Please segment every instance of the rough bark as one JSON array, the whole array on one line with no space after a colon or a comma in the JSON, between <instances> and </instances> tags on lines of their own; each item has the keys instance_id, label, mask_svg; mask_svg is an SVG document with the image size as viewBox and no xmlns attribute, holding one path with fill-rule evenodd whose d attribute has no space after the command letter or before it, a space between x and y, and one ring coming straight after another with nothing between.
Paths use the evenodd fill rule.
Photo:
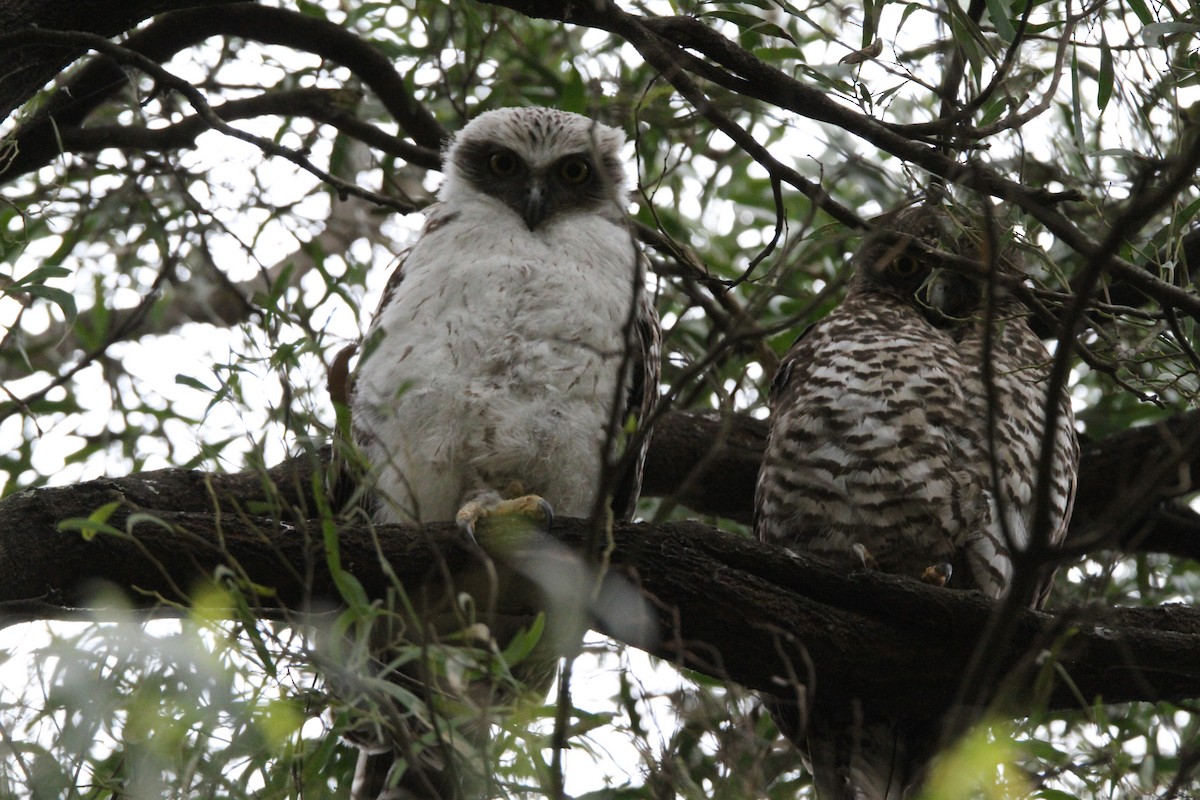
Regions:
<instances>
[{"instance_id":1,"label":"rough bark","mask_svg":"<svg viewBox=\"0 0 1200 800\"><path fill-rule=\"evenodd\" d=\"M696 522L618 526L613 530L611 568L641 589L658 632L648 637L646 626L613 626L612 621L639 617L627 609L615 615L599 610L596 627L676 663L757 689L786 693L799 683L828 697L844 684L879 706L908 714L927 713L948 701L996 606L978 594L943 590L893 576L833 568ZM174 469L23 492L0 501L0 573L10 576L0 588L0 614L6 622L57 617L92 602L92 589L101 581L121 587L139 606L185 600L198 582L210 580L219 567L246 585L270 587L256 602L275 613L296 613L337 600L314 493L325 485L322 454L313 453L268 470L226 476ZM1086 701L1177 700L1200 696L1200 612L1179 605L1148 609L1076 608L1053 615L1024 611L1002 659L1015 707L1032 699L1060 708L1078 705L1077 690ZM454 570L477 556L449 526L364 528L341 524L336 534L341 562L374 596L382 596L392 581L382 562L404 583L420 582L443 560ZM654 442L651 488L660 493L682 484L695 464L696 441L722 441L716 432L738 430L722 442L751 448L758 422L682 413L668 417ZM1114 476L1108 456L1119 445L1122 467L1141 454L1143 471L1161 467L1153 458L1187 440L1198 416L1194 411L1161 426L1124 432L1090 447L1084 483ZM749 508L749 499L716 489L750 479L748 453L719 451L691 480L691 495L736 510ZM62 520L84 518L111 503L116 505L94 536L59 529ZM589 526L581 520L558 520L552 535L576 549L589 539ZM1062 673L1047 668L1046 653L1054 653ZM863 641L871 641L872 659L861 659Z\"/></svg>"},{"instance_id":2,"label":"rough bark","mask_svg":"<svg viewBox=\"0 0 1200 800\"><path fill-rule=\"evenodd\" d=\"M73 0L67 3L56 0L0 0L0 33L15 34L36 28L59 31L82 31L108 37L115 36L128 30L152 16L176 9L217 6L244 2L248 0L127 0L123 2L110 2L106 0ZM68 49L30 43L0 48L0 120L4 119L62 71L65 67L84 53L84 48Z\"/></svg>"},{"instance_id":3,"label":"rough bark","mask_svg":"<svg viewBox=\"0 0 1200 800\"><path fill-rule=\"evenodd\" d=\"M657 635L645 635L653 626L614 626L605 619L629 620L628 601L619 616L600 613L597 627L675 663L760 690L788 694L796 681L829 697L845 684L877 706L908 714L926 714L949 701L995 605L977 593L946 591L884 574L845 571L689 521L662 525L617 525L613 532L612 569L639 586L658 625ZM9 498L0 506L0 570L13 577L0 588L6 621L53 616L65 609L89 605L100 582L120 587L137 607L187 600L190 592L218 571L272 591L253 599L263 610L298 613L337 601L320 521L281 522L245 514L146 509L145 500L184 508L222 487L212 476L178 474L135 481L96 481L67 488L31 490ZM1006 701L1015 708L1030 700L1031 684L1049 707L1075 707L1081 695L1086 701L1179 700L1200 695L1200 612L1179 605L1150 609L1089 609L1056 616L1029 611L1022 613L1013 642L1001 658L1013 688ZM416 585L442 560L453 572L463 569L478 553L467 547L451 524L422 528L341 526L336 535L341 563L372 596L383 596L394 580L381 565L380 555L402 584ZM106 521L121 534L100 532L89 538L55 528L59 520L114 502L121 505ZM585 520L558 520L552 535L572 547L581 548L591 532ZM1048 668L1042 654L1054 652L1063 673ZM871 642L871 659L861 658L863 641ZM1046 681L1028 680L1038 670Z\"/></svg>"}]
</instances>

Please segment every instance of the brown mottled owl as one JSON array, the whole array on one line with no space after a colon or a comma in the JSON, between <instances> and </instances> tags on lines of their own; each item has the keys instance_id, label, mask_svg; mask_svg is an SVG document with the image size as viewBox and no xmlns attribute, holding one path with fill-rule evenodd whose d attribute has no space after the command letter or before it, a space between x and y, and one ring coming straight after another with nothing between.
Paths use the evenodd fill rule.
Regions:
<instances>
[{"instance_id":1,"label":"brown mottled owl","mask_svg":"<svg viewBox=\"0 0 1200 800\"><path fill-rule=\"evenodd\" d=\"M1024 306L1001 291L986 321L981 283L937 265L912 246L914 241L976 257L967 237L950 235L948 216L926 207L913 207L882 218L854 258L854 273L846 298L836 310L804 332L787 355L772 386L770 434L756 492L755 528L758 539L791 549L999 597L1013 578L1012 553L1029 543L1035 502L1037 466L1048 404L1057 404L1050 540L1057 543L1066 532L1073 500L1078 449L1067 392L1047 398L1048 351L1027 324ZM935 751L939 732L936 721L888 718L850 701L808 709L806 730L799 730L796 708L774 707L781 728L805 751L822 800L873 800L912 797Z\"/></svg>"}]
</instances>

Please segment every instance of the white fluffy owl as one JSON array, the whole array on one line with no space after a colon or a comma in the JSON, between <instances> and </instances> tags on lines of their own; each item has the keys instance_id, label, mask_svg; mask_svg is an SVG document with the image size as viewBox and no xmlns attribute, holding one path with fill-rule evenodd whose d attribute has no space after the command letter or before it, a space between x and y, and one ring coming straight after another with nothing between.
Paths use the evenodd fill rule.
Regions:
<instances>
[{"instance_id":1,"label":"white fluffy owl","mask_svg":"<svg viewBox=\"0 0 1200 800\"><path fill-rule=\"evenodd\" d=\"M495 515L527 515L546 525L551 514L587 518L610 495L617 518L630 515L640 487L644 442L615 480L606 480L606 464L615 462L631 414L644 420L657 393L659 328L645 285L645 261L634 243L627 219L628 187L620 155L624 134L583 116L542 108L500 109L480 115L451 140L444 153L445 179L421 233L392 276L361 349L351 404L354 436L370 468L371 512L376 523L455 521L472 534L480 520ZM384 784L398 781L361 764L356 797L376 797ZM377 760L415 761L399 737L372 745ZM490 622L493 645L501 648L523 620ZM439 793L459 794L452 782Z\"/></svg>"},{"instance_id":2,"label":"white fluffy owl","mask_svg":"<svg viewBox=\"0 0 1200 800\"><path fill-rule=\"evenodd\" d=\"M578 115L542 108L492 110L471 122L449 143L444 156L445 180L421 234L392 277L365 341L357 372L352 412L356 436L376 474L376 519L381 522L451 521L472 501L483 501L486 511L515 486L544 498L560 516L587 517L594 509L604 463L629 412L647 409L657 389L657 320L644 288L644 263L631 236L627 219L628 189L619 151L625 140L622 132ZM641 479L634 473L613 504L620 516L631 508Z\"/></svg>"}]
</instances>

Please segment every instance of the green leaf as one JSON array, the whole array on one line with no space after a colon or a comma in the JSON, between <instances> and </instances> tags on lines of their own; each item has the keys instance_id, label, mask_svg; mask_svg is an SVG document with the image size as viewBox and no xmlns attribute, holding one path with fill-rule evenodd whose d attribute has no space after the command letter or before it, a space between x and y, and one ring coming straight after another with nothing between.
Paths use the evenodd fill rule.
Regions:
<instances>
[{"instance_id":1,"label":"green leaf","mask_svg":"<svg viewBox=\"0 0 1200 800\"><path fill-rule=\"evenodd\" d=\"M847 97L852 97L857 95L854 87L850 84L844 81L826 75L806 65L800 64L798 67L802 73L830 89Z\"/></svg>"},{"instance_id":2,"label":"green leaf","mask_svg":"<svg viewBox=\"0 0 1200 800\"><path fill-rule=\"evenodd\" d=\"M721 0L730 5L753 6L763 10L771 11L775 9L772 4L767 0Z\"/></svg>"},{"instance_id":3,"label":"green leaf","mask_svg":"<svg viewBox=\"0 0 1200 800\"><path fill-rule=\"evenodd\" d=\"M575 709L576 720L571 726L570 733L572 737L578 737L612 724L617 715L613 712L591 712ZM553 713L555 707L549 707L548 712Z\"/></svg>"},{"instance_id":4,"label":"green leaf","mask_svg":"<svg viewBox=\"0 0 1200 800\"><path fill-rule=\"evenodd\" d=\"M1114 67L1112 53L1102 25L1101 28L1100 65L1096 103L1101 114L1111 98L1114 81Z\"/></svg>"},{"instance_id":5,"label":"green leaf","mask_svg":"<svg viewBox=\"0 0 1200 800\"><path fill-rule=\"evenodd\" d=\"M1038 23L1033 22L1027 23L1025 31L1026 37L1036 34L1044 33L1050 30L1061 28L1063 24L1061 20L1051 20Z\"/></svg>"},{"instance_id":6,"label":"green leaf","mask_svg":"<svg viewBox=\"0 0 1200 800\"><path fill-rule=\"evenodd\" d=\"M897 25L896 33L899 34L905 22L913 12L922 10L921 6L915 3L907 3L904 8L899 22Z\"/></svg>"},{"instance_id":7,"label":"green leaf","mask_svg":"<svg viewBox=\"0 0 1200 800\"><path fill-rule=\"evenodd\" d=\"M86 518L72 518L61 520L55 528L60 531L68 531L75 530L80 532L86 542L93 540L98 533L106 533L116 535L123 535L120 530L108 524L108 520L121 505L121 501L112 501L97 508Z\"/></svg>"},{"instance_id":8,"label":"green leaf","mask_svg":"<svg viewBox=\"0 0 1200 800\"><path fill-rule=\"evenodd\" d=\"M715 10L704 13L700 16L718 18L735 24L745 32L784 39L793 44L797 44L792 36L777 24L767 21L748 13L724 10Z\"/></svg>"},{"instance_id":9,"label":"green leaf","mask_svg":"<svg viewBox=\"0 0 1200 800\"><path fill-rule=\"evenodd\" d=\"M589 110L588 105L589 97L581 75L576 68L572 66L560 90L558 107L562 110L580 114L587 114Z\"/></svg>"},{"instance_id":10,"label":"green leaf","mask_svg":"<svg viewBox=\"0 0 1200 800\"><path fill-rule=\"evenodd\" d=\"M69 323L73 323L77 315L77 309L73 295L61 289L46 285L47 280L64 277L71 274L70 270L56 266L40 266L21 278L13 280L0 293L6 294L23 293L49 301L61 308Z\"/></svg>"},{"instance_id":11,"label":"green leaf","mask_svg":"<svg viewBox=\"0 0 1200 800\"><path fill-rule=\"evenodd\" d=\"M1200 198L1187 205L1182 211L1177 214L1173 224L1180 227L1185 226L1200 210Z\"/></svg>"},{"instance_id":12,"label":"green leaf","mask_svg":"<svg viewBox=\"0 0 1200 800\"><path fill-rule=\"evenodd\" d=\"M1016 32L1012 25L1008 15L1008 10L1002 0L987 0L988 12L998 35L1002 38L1005 43L1012 43L1016 37Z\"/></svg>"},{"instance_id":13,"label":"green leaf","mask_svg":"<svg viewBox=\"0 0 1200 800\"><path fill-rule=\"evenodd\" d=\"M26 291L30 286L41 284L50 279L69 276L71 271L63 267L53 266L40 266L21 278L13 280L10 285L12 287L23 287Z\"/></svg>"},{"instance_id":14,"label":"green leaf","mask_svg":"<svg viewBox=\"0 0 1200 800\"><path fill-rule=\"evenodd\" d=\"M63 311L68 323L73 323L77 316L77 310L73 295L61 289L44 285L32 285L24 289L29 295L47 300L58 306Z\"/></svg>"},{"instance_id":15,"label":"green leaf","mask_svg":"<svg viewBox=\"0 0 1200 800\"><path fill-rule=\"evenodd\" d=\"M542 637L545 626L545 614L539 614L529 629L523 631L514 637L503 650L503 661L510 666L520 663L530 654Z\"/></svg>"},{"instance_id":16,"label":"green leaf","mask_svg":"<svg viewBox=\"0 0 1200 800\"><path fill-rule=\"evenodd\" d=\"M364 587L352 574L342 569L334 569L331 565L330 573L341 597L350 608L363 611L369 607L370 602Z\"/></svg>"},{"instance_id":17,"label":"green leaf","mask_svg":"<svg viewBox=\"0 0 1200 800\"><path fill-rule=\"evenodd\" d=\"M423 701L414 693L406 689L396 682L384 679L361 679L364 687L390 696L397 701L399 707L410 710L422 708Z\"/></svg>"},{"instance_id":18,"label":"green leaf","mask_svg":"<svg viewBox=\"0 0 1200 800\"><path fill-rule=\"evenodd\" d=\"M204 384L199 380L190 376L180 374L175 375L175 383L204 392L211 395L215 391Z\"/></svg>"},{"instance_id":19,"label":"green leaf","mask_svg":"<svg viewBox=\"0 0 1200 800\"><path fill-rule=\"evenodd\" d=\"M1148 8L1142 0L1127 0L1128 6L1132 9L1139 20L1144 26L1148 26L1155 22L1154 17Z\"/></svg>"},{"instance_id":20,"label":"green leaf","mask_svg":"<svg viewBox=\"0 0 1200 800\"><path fill-rule=\"evenodd\" d=\"M979 121L979 126L984 126L990 124L1000 118L1008 107L1008 98L1000 98L995 101L986 107L982 116Z\"/></svg>"},{"instance_id":21,"label":"green leaf","mask_svg":"<svg viewBox=\"0 0 1200 800\"><path fill-rule=\"evenodd\" d=\"M983 55L980 51L977 37L979 30L975 22L967 17L956 4L951 3L948 7L950 11L949 17L955 45L960 49L966 61L971 66L971 74L977 82L981 78L983 66Z\"/></svg>"}]
</instances>

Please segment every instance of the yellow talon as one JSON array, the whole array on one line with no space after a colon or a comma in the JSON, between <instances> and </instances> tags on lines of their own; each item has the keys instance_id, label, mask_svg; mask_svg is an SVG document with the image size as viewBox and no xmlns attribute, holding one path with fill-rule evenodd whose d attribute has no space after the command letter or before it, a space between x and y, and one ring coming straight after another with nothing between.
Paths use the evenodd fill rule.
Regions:
<instances>
[{"instance_id":1,"label":"yellow talon","mask_svg":"<svg viewBox=\"0 0 1200 800\"><path fill-rule=\"evenodd\" d=\"M456 515L456 524L474 540L478 526L482 523L486 525L495 525L506 520L511 524L523 527L535 527L543 531L549 531L554 517L552 508L546 500L536 495L525 495L508 499L500 499L494 492L465 503Z\"/></svg>"}]
</instances>

